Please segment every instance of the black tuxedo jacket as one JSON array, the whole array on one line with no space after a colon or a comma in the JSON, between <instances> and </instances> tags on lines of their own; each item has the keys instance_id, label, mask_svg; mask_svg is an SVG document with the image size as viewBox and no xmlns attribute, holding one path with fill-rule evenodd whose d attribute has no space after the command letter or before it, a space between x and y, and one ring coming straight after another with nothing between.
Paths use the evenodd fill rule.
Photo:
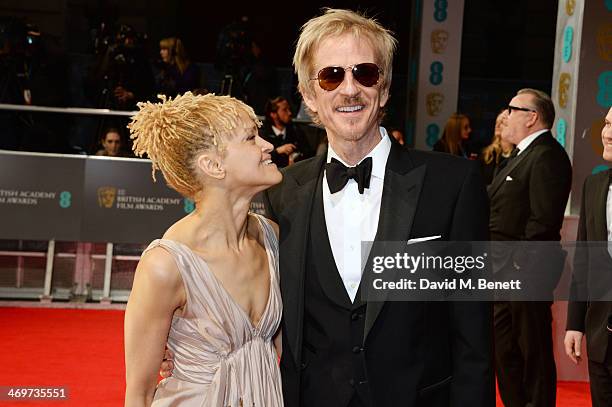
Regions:
<instances>
[{"instance_id":1,"label":"black tuxedo jacket","mask_svg":"<svg viewBox=\"0 0 612 407\"><path fill-rule=\"evenodd\" d=\"M366 354L366 366L373 403L375 407L447 406L495 406L494 383L492 369L492 318L490 304L468 302L458 303L390 302L367 302L362 345ZM443 240L484 241L488 236L488 201L478 166L473 162L444 154L407 150L393 142L386 168L379 222L376 237L378 241L406 241L411 238L441 235ZM326 159L326 154L295 164L285 170L283 182L267 191L265 199L269 216L280 224L280 272L284 311L283 324L283 349L281 368L286 406L299 406L300 369L304 367L302 359L305 259L315 189Z\"/></svg>"},{"instance_id":2,"label":"black tuxedo jacket","mask_svg":"<svg viewBox=\"0 0 612 407\"><path fill-rule=\"evenodd\" d=\"M301 160L312 157L314 152L307 141L304 133L300 127L293 123L286 126L286 133L284 137L276 136L269 121L265 121L259 131L260 137L269 142L273 145L274 149L286 144L293 144L296 146L296 150L301 153L300 161ZM280 169L286 167L289 163L289 159L287 155L283 154L279 154L274 150L271 152L272 160Z\"/></svg>"},{"instance_id":3,"label":"black tuxedo jacket","mask_svg":"<svg viewBox=\"0 0 612 407\"><path fill-rule=\"evenodd\" d=\"M612 302L603 302L569 301L568 310L567 329L585 332L587 341L587 352L589 359L600 363L604 362L611 335L606 328L608 319L612 314ZM605 171L588 177L584 184L581 205L577 241L588 241L607 242L608 236L606 221L606 204L610 181L609 173ZM607 250L607 245L600 245L590 248L578 246L575 257L572 285L572 295L579 295L578 299L583 299L586 292L598 286L609 290L612 286L612 260ZM610 271L608 275L602 274L606 270ZM589 273L589 270L596 270L596 273Z\"/></svg>"},{"instance_id":4,"label":"black tuxedo jacket","mask_svg":"<svg viewBox=\"0 0 612 407\"><path fill-rule=\"evenodd\" d=\"M552 136L549 131L537 137L528 147L498 172L488 187L491 208L490 223L491 240L531 241L559 241L567 201L571 187L572 170L568 156L563 148Z\"/></svg>"}]
</instances>

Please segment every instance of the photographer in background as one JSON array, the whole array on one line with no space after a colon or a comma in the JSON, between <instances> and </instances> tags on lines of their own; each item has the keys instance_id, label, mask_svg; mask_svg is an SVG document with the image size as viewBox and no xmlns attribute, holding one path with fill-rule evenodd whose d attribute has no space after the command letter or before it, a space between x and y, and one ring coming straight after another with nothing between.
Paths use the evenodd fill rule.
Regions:
<instances>
[{"instance_id":1,"label":"photographer in background","mask_svg":"<svg viewBox=\"0 0 612 407\"><path fill-rule=\"evenodd\" d=\"M28 105L62 107L67 105L68 95L68 71L66 58L60 51L56 39L44 35L34 26L16 18L8 17L0 20L0 103ZM18 111L0 112L0 123L3 133L0 148L15 150L60 153L70 152L68 138L70 121L55 114Z\"/></svg>"},{"instance_id":2,"label":"photographer in background","mask_svg":"<svg viewBox=\"0 0 612 407\"><path fill-rule=\"evenodd\" d=\"M154 84L153 76L150 64L147 58L143 47L146 36L138 35L129 25L120 25L114 33L103 23L95 42L98 59L93 71L89 78L90 92L96 107L117 110L136 110L136 102L149 100L153 96Z\"/></svg>"}]
</instances>

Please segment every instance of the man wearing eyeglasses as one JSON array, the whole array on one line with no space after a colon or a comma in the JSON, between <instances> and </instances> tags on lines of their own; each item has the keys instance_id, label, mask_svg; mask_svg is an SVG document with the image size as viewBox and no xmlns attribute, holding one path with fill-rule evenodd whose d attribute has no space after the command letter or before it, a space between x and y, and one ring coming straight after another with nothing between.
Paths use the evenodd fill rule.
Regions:
<instances>
[{"instance_id":1,"label":"man wearing eyeglasses","mask_svg":"<svg viewBox=\"0 0 612 407\"><path fill-rule=\"evenodd\" d=\"M406 150L390 138L380 122L389 97L395 41L389 32L374 21L351 11L331 9L304 24L296 48L294 64L299 80L299 89L315 121L325 126L329 144L327 154L300 162L284 170L284 183L266 193L268 214L280 224L280 269L284 311L281 367L285 405L309 407L494 406L494 384L492 370L491 308L483 303L417 302L373 302L362 299L361 241L407 241L411 239L430 239L478 241L487 240L488 210L486 194L477 165L448 155Z\"/></svg>"},{"instance_id":2,"label":"man wearing eyeglasses","mask_svg":"<svg viewBox=\"0 0 612 407\"><path fill-rule=\"evenodd\" d=\"M516 146L507 165L497 173L488 189L490 200L490 235L492 241L559 241L565 208L571 187L572 170L569 159L564 149L553 137L550 131L555 117L554 105L546 93L533 89L521 89L511 101L506 114L502 138ZM538 288L536 293L540 298L531 298L541 302L497 302L494 307L496 372L500 395L506 407L522 406L547 407L555 406L556 390L556 371L552 347L552 316L549 301L540 300L552 298L552 292L563 269L564 255L558 253L553 257L545 259L540 256L510 256L504 267L524 276L528 273L540 271L544 267L552 273L546 277L546 283Z\"/></svg>"}]
</instances>

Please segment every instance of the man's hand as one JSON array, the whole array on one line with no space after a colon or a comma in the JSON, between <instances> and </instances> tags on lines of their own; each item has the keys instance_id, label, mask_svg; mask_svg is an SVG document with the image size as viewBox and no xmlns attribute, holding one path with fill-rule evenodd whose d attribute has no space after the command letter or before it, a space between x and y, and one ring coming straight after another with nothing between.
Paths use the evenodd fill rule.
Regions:
<instances>
[{"instance_id":1,"label":"man's hand","mask_svg":"<svg viewBox=\"0 0 612 407\"><path fill-rule=\"evenodd\" d=\"M167 378L171 376L172 376L172 372L174 368L173 360L173 356L172 352L168 349L165 350L164 358L161 364L159 373L162 378Z\"/></svg>"},{"instance_id":2,"label":"man's hand","mask_svg":"<svg viewBox=\"0 0 612 407\"><path fill-rule=\"evenodd\" d=\"M578 331L568 330L566 333L564 341L565 350L566 354L575 364L579 364L581 360L581 349L582 339L584 335L582 332Z\"/></svg>"},{"instance_id":3,"label":"man's hand","mask_svg":"<svg viewBox=\"0 0 612 407\"><path fill-rule=\"evenodd\" d=\"M288 143L290 144L285 144L276 148L276 152L279 154L284 154L289 155L291 154L296 150L296 146L293 144Z\"/></svg>"}]
</instances>

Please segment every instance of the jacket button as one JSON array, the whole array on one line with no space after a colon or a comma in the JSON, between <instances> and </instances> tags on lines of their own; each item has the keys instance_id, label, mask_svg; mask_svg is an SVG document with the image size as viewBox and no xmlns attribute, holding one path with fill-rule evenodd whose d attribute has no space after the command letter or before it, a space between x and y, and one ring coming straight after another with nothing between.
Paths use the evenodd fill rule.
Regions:
<instances>
[{"instance_id":1,"label":"jacket button","mask_svg":"<svg viewBox=\"0 0 612 407\"><path fill-rule=\"evenodd\" d=\"M355 384L355 383L354 379L350 379L349 381L349 385L352 386L356 385Z\"/></svg>"},{"instance_id":2,"label":"jacket button","mask_svg":"<svg viewBox=\"0 0 612 407\"><path fill-rule=\"evenodd\" d=\"M354 346L352 349L352 352L356 354L358 354L363 350L362 348L358 346Z\"/></svg>"},{"instance_id":3,"label":"jacket button","mask_svg":"<svg viewBox=\"0 0 612 407\"><path fill-rule=\"evenodd\" d=\"M351 314L351 320L354 321L358 320L360 316L359 313L355 312Z\"/></svg>"}]
</instances>

